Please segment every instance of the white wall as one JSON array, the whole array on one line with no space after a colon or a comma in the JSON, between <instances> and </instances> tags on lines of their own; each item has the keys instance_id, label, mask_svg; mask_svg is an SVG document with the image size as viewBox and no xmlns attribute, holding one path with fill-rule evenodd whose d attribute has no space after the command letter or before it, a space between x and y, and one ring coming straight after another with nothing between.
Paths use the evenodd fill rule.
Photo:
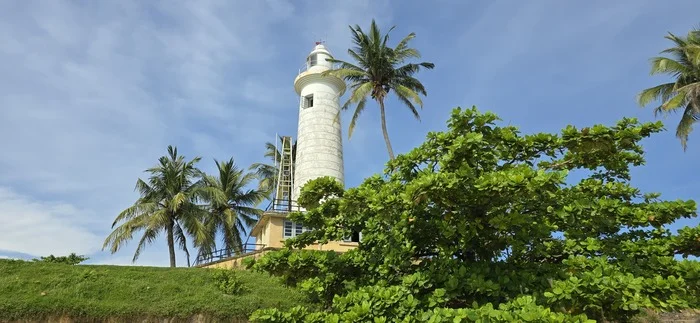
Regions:
<instances>
[{"instance_id":1,"label":"white wall","mask_svg":"<svg viewBox=\"0 0 700 323\"><path fill-rule=\"evenodd\" d=\"M339 95L342 91L337 86L337 81L333 82L327 78L322 78L317 75L308 75L307 77L314 79L301 89L297 141L297 151L293 199L298 197L301 186L312 179L324 176L332 176L344 184L344 173L341 128L340 121L334 121L339 111ZM304 97L309 94L314 94L313 107L303 109Z\"/></svg>"}]
</instances>

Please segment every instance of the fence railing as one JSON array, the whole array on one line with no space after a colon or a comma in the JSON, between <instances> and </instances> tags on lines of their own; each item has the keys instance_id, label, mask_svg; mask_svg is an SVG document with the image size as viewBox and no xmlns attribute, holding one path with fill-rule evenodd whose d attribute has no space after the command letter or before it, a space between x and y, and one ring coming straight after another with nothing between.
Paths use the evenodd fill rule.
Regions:
<instances>
[{"instance_id":1,"label":"fence railing","mask_svg":"<svg viewBox=\"0 0 700 323\"><path fill-rule=\"evenodd\" d=\"M305 63L299 68L298 73L299 74L300 74L308 70L310 67L308 63ZM341 64L339 63L332 63L331 69L335 69L339 68Z\"/></svg>"},{"instance_id":2,"label":"fence railing","mask_svg":"<svg viewBox=\"0 0 700 323\"><path fill-rule=\"evenodd\" d=\"M227 258L244 255L265 248L266 245L260 244L247 243L243 245L243 249L238 252L232 249L222 249L216 250L210 253L203 254L198 256L195 261L195 265L201 265L213 262Z\"/></svg>"},{"instance_id":3,"label":"fence railing","mask_svg":"<svg viewBox=\"0 0 700 323\"><path fill-rule=\"evenodd\" d=\"M284 212L299 212L304 210L293 200L277 199L273 199L268 206L265 211Z\"/></svg>"}]
</instances>

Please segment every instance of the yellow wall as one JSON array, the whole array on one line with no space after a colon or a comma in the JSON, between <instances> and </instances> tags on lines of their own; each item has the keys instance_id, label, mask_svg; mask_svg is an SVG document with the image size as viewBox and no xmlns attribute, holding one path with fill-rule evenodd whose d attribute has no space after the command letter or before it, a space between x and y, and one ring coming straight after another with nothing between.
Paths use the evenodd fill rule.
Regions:
<instances>
[{"instance_id":1,"label":"yellow wall","mask_svg":"<svg viewBox=\"0 0 700 323\"><path fill-rule=\"evenodd\" d=\"M265 247L279 248L284 247L283 235L284 229L284 218L278 217L270 217L270 218L266 227L263 231L266 231L266 242L263 243L267 246Z\"/></svg>"},{"instance_id":2,"label":"yellow wall","mask_svg":"<svg viewBox=\"0 0 700 323\"><path fill-rule=\"evenodd\" d=\"M345 252L355 248L359 245L355 242L334 241L330 241L326 244L320 245L316 243L308 246L303 249L310 250L323 250L325 251L330 250L340 252Z\"/></svg>"},{"instance_id":3,"label":"yellow wall","mask_svg":"<svg viewBox=\"0 0 700 323\"><path fill-rule=\"evenodd\" d=\"M285 218L277 217L271 217L266 225L261 232L262 233L261 238L265 247L278 248L284 247L284 222ZM324 245L314 244L310 245L303 249L312 250L331 250L340 252L344 252L355 248L358 244L354 242L332 241Z\"/></svg>"},{"instance_id":4,"label":"yellow wall","mask_svg":"<svg viewBox=\"0 0 700 323\"><path fill-rule=\"evenodd\" d=\"M256 259L260 257L264 254L272 250L279 249L284 247L284 223L285 217L273 213L264 215L267 217L264 224L259 222L262 226L255 237L258 251L253 252L248 254L230 258L202 266L204 268L228 268L241 267L243 260L247 258L252 257ZM357 247L359 243L353 242L335 241L331 241L325 244L320 244L316 243L303 248L307 250L317 250L343 252L348 251Z\"/></svg>"},{"instance_id":5,"label":"yellow wall","mask_svg":"<svg viewBox=\"0 0 700 323\"><path fill-rule=\"evenodd\" d=\"M257 259L261 257L268 252L273 250L263 250L261 251L255 252L240 256L236 257L229 258L224 260L201 266L202 268L217 269L228 269L239 268L243 267L243 260L248 258L252 258Z\"/></svg>"},{"instance_id":6,"label":"yellow wall","mask_svg":"<svg viewBox=\"0 0 700 323\"><path fill-rule=\"evenodd\" d=\"M202 268L207 268L230 269L243 267L243 260L251 257L257 259L261 257L265 254L271 251L277 250L279 248L273 248L267 249L267 246L265 250L258 251L239 256L226 259L202 266ZM345 252L357 247L358 243L350 242L344 242L332 241L327 244L313 244L306 247L303 249L310 250L319 250L328 251Z\"/></svg>"}]
</instances>

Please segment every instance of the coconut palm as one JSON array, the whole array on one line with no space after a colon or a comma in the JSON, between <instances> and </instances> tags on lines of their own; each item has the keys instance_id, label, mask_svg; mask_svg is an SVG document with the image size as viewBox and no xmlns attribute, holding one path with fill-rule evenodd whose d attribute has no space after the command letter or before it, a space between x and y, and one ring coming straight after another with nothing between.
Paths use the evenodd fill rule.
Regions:
<instances>
[{"instance_id":1,"label":"coconut palm","mask_svg":"<svg viewBox=\"0 0 700 323\"><path fill-rule=\"evenodd\" d=\"M204 221L208 230L210 238L220 234L223 239L224 247L228 256L234 253L240 253L243 249L243 243L241 236L247 234L247 228L255 224L263 211L255 207L266 197L264 191L246 188L255 178L255 173L246 173L235 165L233 158L225 162L215 161L219 176L204 175L204 182L207 190L203 195L204 200L208 202L210 216ZM216 248L214 240L208 240L199 249L200 256L213 252Z\"/></svg>"},{"instance_id":2,"label":"coconut palm","mask_svg":"<svg viewBox=\"0 0 700 323\"><path fill-rule=\"evenodd\" d=\"M636 99L640 105L644 106L657 99L661 101L661 105L654 110L656 116L660 113L667 114L671 112L683 111L681 118L676 129L676 136L680 139L683 149L687 149L687 141L693 125L700 119L700 30L694 29L685 37L679 37L670 33L665 37L673 42L675 46L662 51L661 53L668 53L672 57L655 57L651 59L651 74L670 74L676 80L643 90Z\"/></svg>"},{"instance_id":3,"label":"coconut palm","mask_svg":"<svg viewBox=\"0 0 700 323\"><path fill-rule=\"evenodd\" d=\"M201 192L201 184L198 180L202 173L194 166L201 159L198 157L186 162L184 156L179 156L175 147L168 146L168 156L160 157L158 165L146 170L150 175L147 182L139 178L136 184L136 189L141 195L132 206L124 210L117 216L112 225L113 230L104 241L103 250L108 247L112 254L116 252L133 237L134 232L143 231L132 260L134 263L146 246L154 241L161 233L165 231L169 253L171 267L176 267L175 243L186 253L188 267L190 263L187 245L187 235L193 236L195 246L208 239L202 220L206 215L206 210L196 203L197 198ZM123 223L115 228L119 222Z\"/></svg>"},{"instance_id":4,"label":"coconut palm","mask_svg":"<svg viewBox=\"0 0 700 323\"><path fill-rule=\"evenodd\" d=\"M334 63L338 63L338 67L325 72L324 75L334 75L342 78L349 83L348 87L351 91L350 98L342 105L341 110L347 110L352 103L356 105L349 127L348 136L352 135L358 118L365 108L368 96L378 103L380 112L382 129L390 159L394 160L394 155L386 127L385 106L385 100L392 89L396 96L412 113L416 119L421 120L416 105L422 108L423 104L419 94L428 95L422 83L412 76L422 68L434 69L434 64L429 62L413 63L405 63L408 58L421 58L420 54L416 49L408 47L409 41L415 38L415 33L410 33L405 37L393 48L387 46L389 34L382 35L376 22L372 20L369 33L365 34L359 26L350 27L354 48L348 49L349 55L355 60L356 64L334 59L328 59Z\"/></svg>"},{"instance_id":5,"label":"coconut palm","mask_svg":"<svg viewBox=\"0 0 700 323\"><path fill-rule=\"evenodd\" d=\"M279 174L279 166L282 156L282 152L272 143L266 141L266 151L264 156L270 160L273 164L259 163L255 163L251 165L250 169L255 171L256 176L259 180L259 185L258 190L264 192L264 193L268 199L272 200L277 181L277 178ZM295 139L292 145L292 165L295 166L296 156L296 151L297 143ZM281 148L282 142L282 135L279 138Z\"/></svg>"}]
</instances>

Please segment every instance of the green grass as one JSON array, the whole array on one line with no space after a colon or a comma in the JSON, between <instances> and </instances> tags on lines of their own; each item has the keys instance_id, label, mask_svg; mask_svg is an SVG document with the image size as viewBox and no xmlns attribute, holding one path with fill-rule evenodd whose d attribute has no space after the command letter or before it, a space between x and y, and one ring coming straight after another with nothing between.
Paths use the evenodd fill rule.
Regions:
<instances>
[{"instance_id":1,"label":"green grass","mask_svg":"<svg viewBox=\"0 0 700 323\"><path fill-rule=\"evenodd\" d=\"M0 260L0 317L11 320L18 319L65 316L88 318L125 317L171 317L184 318L199 314L219 319L245 319L256 309L273 307L284 309L305 303L303 296L298 291L285 287L276 279L265 274L243 271L237 272L245 291L232 295L227 295L219 288L214 269L142 267L91 265L76 265Z\"/></svg>"}]
</instances>

